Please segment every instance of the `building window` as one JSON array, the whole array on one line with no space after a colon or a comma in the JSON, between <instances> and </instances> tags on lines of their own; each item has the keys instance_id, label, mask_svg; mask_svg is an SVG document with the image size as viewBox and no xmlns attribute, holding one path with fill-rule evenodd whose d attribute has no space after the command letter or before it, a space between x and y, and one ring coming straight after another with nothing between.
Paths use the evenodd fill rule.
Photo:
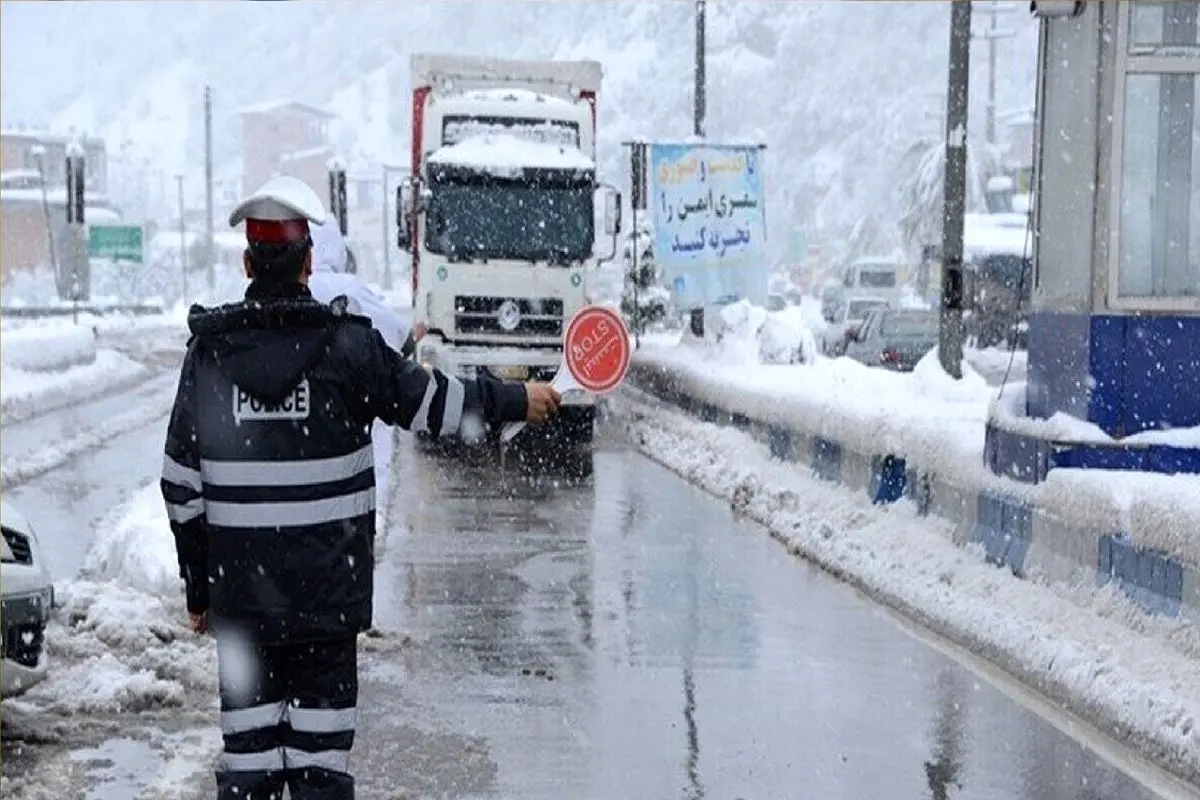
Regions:
<instances>
[{"instance_id":1,"label":"building window","mask_svg":"<svg viewBox=\"0 0 1200 800\"><path fill-rule=\"evenodd\" d=\"M1131 17L1127 51L1132 54L1150 54L1174 51L1200 50L1200 38L1195 22L1196 2L1175 1L1166 3L1129 2Z\"/></svg>"},{"instance_id":2,"label":"building window","mask_svg":"<svg viewBox=\"0 0 1200 800\"><path fill-rule=\"evenodd\" d=\"M1188 306L1200 303L1200 79L1200 41L1197 22L1200 0L1180 0L1164 3L1122 3L1121 36L1125 44L1118 68L1119 103L1121 117L1116 207L1118 214L1116 259L1117 299L1154 298Z\"/></svg>"}]
</instances>

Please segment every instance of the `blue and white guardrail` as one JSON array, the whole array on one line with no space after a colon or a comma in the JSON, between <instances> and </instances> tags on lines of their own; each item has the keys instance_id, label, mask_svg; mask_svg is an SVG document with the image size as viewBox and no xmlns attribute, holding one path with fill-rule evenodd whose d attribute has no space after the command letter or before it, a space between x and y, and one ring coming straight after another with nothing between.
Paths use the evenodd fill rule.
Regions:
<instances>
[{"instance_id":1,"label":"blue and white guardrail","mask_svg":"<svg viewBox=\"0 0 1200 800\"><path fill-rule=\"evenodd\" d=\"M875 503L885 504L909 497L921 514L935 514L955 524L955 543L981 545L987 562L1010 569L1018 577L1037 575L1056 583L1092 579L1099 585L1115 584L1145 612L1185 618L1200 624L1200 574L1169 554L1135 545L1128 530L1098 530L1087 524L1072 523L1066 510L1036 504L1005 488L1004 481L987 475L942 475L905 456L884 452L861 452L825 435L795 425L754 419L744 413L730 410L671 366L635 357L627 379L631 385L706 422L735 427L767 445L773 457L811 468L815 477L862 491Z\"/></svg>"}]
</instances>

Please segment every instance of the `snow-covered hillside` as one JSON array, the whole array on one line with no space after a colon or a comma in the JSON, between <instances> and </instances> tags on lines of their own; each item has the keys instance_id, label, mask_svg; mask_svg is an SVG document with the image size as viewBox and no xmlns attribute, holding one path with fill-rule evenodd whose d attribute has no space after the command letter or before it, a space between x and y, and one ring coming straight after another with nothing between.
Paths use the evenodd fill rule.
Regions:
<instances>
[{"instance_id":1,"label":"snow-covered hillside","mask_svg":"<svg viewBox=\"0 0 1200 800\"><path fill-rule=\"evenodd\" d=\"M243 3L137 2L2 4L2 111L6 123L49 124L98 132L136 161L148 159L168 175L200 164L202 85L214 87L217 163L237 158L236 110L250 103L289 97L328 106L344 117L333 132L339 147L355 160L396 161L407 151L408 57L416 48L532 58L598 58L607 69L601 128L602 165L618 180L623 167L620 142L630 136L681 137L690 133L693 42L692 4L673 0L632 0L600 3L489 2L483 3ZM948 16L946 3L742 2L710 4L709 135L714 138L762 139L769 147L772 240L783 244L795 222L816 224L829 235L845 234L867 218L872 228L895 229L899 163L912 142L936 128L943 107ZM1003 21L1019 35L1000 44L998 107L1002 110L1032 104L1036 25L1019 11ZM975 128L982 130L986 61L976 52Z\"/></svg>"}]
</instances>

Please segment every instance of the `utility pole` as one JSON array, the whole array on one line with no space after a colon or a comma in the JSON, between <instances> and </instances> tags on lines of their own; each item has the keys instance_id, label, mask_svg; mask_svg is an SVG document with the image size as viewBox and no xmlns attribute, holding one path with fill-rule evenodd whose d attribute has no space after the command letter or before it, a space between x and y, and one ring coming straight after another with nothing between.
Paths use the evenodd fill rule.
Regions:
<instances>
[{"instance_id":1,"label":"utility pole","mask_svg":"<svg viewBox=\"0 0 1200 800\"><path fill-rule=\"evenodd\" d=\"M184 183L184 177L181 173L175 176L178 189L179 238L179 247L182 283L182 299L184 303L190 303L188 273L185 216Z\"/></svg>"},{"instance_id":2,"label":"utility pole","mask_svg":"<svg viewBox=\"0 0 1200 800\"><path fill-rule=\"evenodd\" d=\"M972 38L986 40L988 47L988 73L986 123L986 138L989 144L997 144L997 103L996 92L998 45L999 40L1015 38L1015 30L999 28L999 17L1015 10L1014 6L993 0L987 4L986 10L990 19L988 28Z\"/></svg>"},{"instance_id":3,"label":"utility pole","mask_svg":"<svg viewBox=\"0 0 1200 800\"><path fill-rule=\"evenodd\" d=\"M942 284L939 331L939 359L944 370L955 379L961 379L964 336L963 314L964 298L963 243L966 192L967 130L969 103L971 24L972 9L970 2L951 2L951 9L946 120L945 131L944 208L942 250Z\"/></svg>"},{"instance_id":4,"label":"utility pole","mask_svg":"<svg viewBox=\"0 0 1200 800\"><path fill-rule=\"evenodd\" d=\"M696 0L695 9L695 25L694 98L694 135L698 137L705 137L706 123L706 0Z\"/></svg>"},{"instance_id":5,"label":"utility pole","mask_svg":"<svg viewBox=\"0 0 1200 800\"><path fill-rule=\"evenodd\" d=\"M706 88L706 0L696 0L695 9L695 24L694 95L693 134L701 139L706 136L707 86ZM703 338L705 330L705 312L704 305L692 309L690 315L690 329L697 338ZM635 251L637 248L637 230L635 226Z\"/></svg>"},{"instance_id":6,"label":"utility pole","mask_svg":"<svg viewBox=\"0 0 1200 800\"><path fill-rule=\"evenodd\" d=\"M213 215L213 155L212 132L212 88L206 85L204 93L204 123L205 157L205 241L202 251L206 260L205 264L208 287L210 291L215 289L215 271L213 263L214 222Z\"/></svg>"}]
</instances>

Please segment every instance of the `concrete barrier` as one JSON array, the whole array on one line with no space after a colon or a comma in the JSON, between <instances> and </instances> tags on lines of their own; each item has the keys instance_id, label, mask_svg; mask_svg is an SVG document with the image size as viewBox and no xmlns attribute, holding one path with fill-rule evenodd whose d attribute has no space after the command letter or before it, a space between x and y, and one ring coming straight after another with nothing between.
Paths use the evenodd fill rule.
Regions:
<instances>
[{"instance_id":1,"label":"concrete barrier","mask_svg":"<svg viewBox=\"0 0 1200 800\"><path fill-rule=\"evenodd\" d=\"M839 440L819 431L816 419L810 427L792 417L789 421L756 419L744 410L729 409L712 387L681 374L678 368L635 356L628 379L632 385L705 421L738 428L767 445L774 457L811 469L815 477L860 490L874 503L890 503L909 498L921 514L934 514L953 523L955 544L980 546L986 560L1023 578L1037 576L1053 582L1070 583L1093 580L1098 586L1114 584L1146 612L1184 618L1200 624L1200 570L1193 561L1141 544L1138 530L1123 530L1116 523L1084 518L1067 504L1047 502L1047 493L1031 492L1029 487L986 474L981 464L957 470L948 467L945 459L924 463L910 452L920 452L921 447L903 448L905 452L877 451ZM828 420L819 422L828 431Z\"/></svg>"}]
</instances>

